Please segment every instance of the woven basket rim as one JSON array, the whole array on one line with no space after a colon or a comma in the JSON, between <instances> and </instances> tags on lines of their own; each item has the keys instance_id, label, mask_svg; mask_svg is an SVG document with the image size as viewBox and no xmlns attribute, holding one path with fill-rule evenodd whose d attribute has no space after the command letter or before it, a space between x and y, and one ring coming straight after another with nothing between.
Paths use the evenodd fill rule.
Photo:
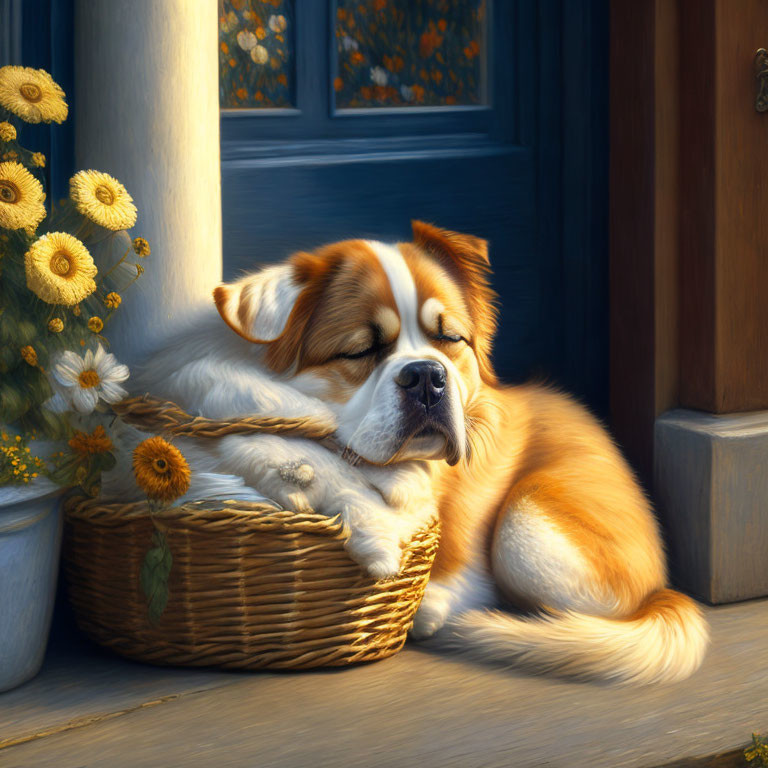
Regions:
<instances>
[{"instance_id":1,"label":"woven basket rim","mask_svg":"<svg viewBox=\"0 0 768 768\"><path fill-rule=\"evenodd\" d=\"M264 433L294 436L335 444L334 433L336 429L336 423L321 416L304 417L248 416L223 419L215 419L198 415L194 417L175 403L146 394L129 397L111 406L124 422L143 430L177 436L191 436L199 438L217 438L234 434Z\"/></svg>"},{"instance_id":2,"label":"woven basket rim","mask_svg":"<svg viewBox=\"0 0 768 768\"><path fill-rule=\"evenodd\" d=\"M287 510L268 503L237 500L202 500L188 502L150 512L148 501L120 502L108 499L73 496L65 501L65 513L67 518L108 526L123 525L139 519L151 516L160 523L175 523L194 528L200 527L210 531L211 522L230 523L250 532L282 530L288 533L307 533L332 537L346 537L346 527L339 514L332 517L313 512ZM434 516L413 535L432 530L439 524L438 517Z\"/></svg>"},{"instance_id":3,"label":"woven basket rim","mask_svg":"<svg viewBox=\"0 0 768 768\"><path fill-rule=\"evenodd\" d=\"M343 533L344 526L340 515L329 517L316 512L294 512L266 502L251 502L239 500L198 500L150 511L148 502L144 500L125 502L107 499L72 496L65 503L65 513L68 518L82 520L104 525L120 524L150 516L159 522L177 522L191 527L208 526L212 521L231 522L254 531L273 530L277 528L335 536Z\"/></svg>"}]
</instances>

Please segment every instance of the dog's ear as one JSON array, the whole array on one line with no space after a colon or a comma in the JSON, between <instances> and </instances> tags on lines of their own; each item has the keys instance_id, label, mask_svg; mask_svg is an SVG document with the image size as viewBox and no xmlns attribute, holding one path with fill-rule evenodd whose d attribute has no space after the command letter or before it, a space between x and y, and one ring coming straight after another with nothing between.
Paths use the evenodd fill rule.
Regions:
<instances>
[{"instance_id":1,"label":"dog's ear","mask_svg":"<svg viewBox=\"0 0 768 768\"><path fill-rule=\"evenodd\" d=\"M302 287L297 280L291 263L274 266L269 266L256 273L250 274L236 282L220 285L214 291L214 300L221 317L234 331L247 340L257 343L264 343L274 341L283 333Z\"/></svg>"},{"instance_id":2,"label":"dog's ear","mask_svg":"<svg viewBox=\"0 0 768 768\"><path fill-rule=\"evenodd\" d=\"M238 334L251 342L267 345L266 362L275 370L282 372L299 361L304 333L321 295L328 270L328 261L320 255L300 252L295 254L284 264L267 267L236 282L219 286L214 291L214 301L222 318Z\"/></svg>"},{"instance_id":3,"label":"dog's ear","mask_svg":"<svg viewBox=\"0 0 768 768\"><path fill-rule=\"evenodd\" d=\"M488 382L496 380L490 361L490 351L498 320L497 295L490 286L491 270L488 255L488 242L480 238L439 228L430 224L415 220L412 224L414 243L422 250L430 254L455 277L464 290L475 326L474 348L480 365L481 374Z\"/></svg>"}]
</instances>

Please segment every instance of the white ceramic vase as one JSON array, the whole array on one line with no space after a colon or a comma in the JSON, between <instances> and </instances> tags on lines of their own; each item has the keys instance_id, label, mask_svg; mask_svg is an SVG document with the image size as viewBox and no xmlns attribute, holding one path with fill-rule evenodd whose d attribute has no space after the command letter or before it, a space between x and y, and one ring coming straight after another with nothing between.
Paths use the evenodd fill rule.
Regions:
<instances>
[{"instance_id":1,"label":"white ceramic vase","mask_svg":"<svg viewBox=\"0 0 768 768\"><path fill-rule=\"evenodd\" d=\"M29 486L0 486L0 692L18 686L35 676L41 667L48 639L56 589L62 529L61 497L64 490L43 477Z\"/></svg>"}]
</instances>

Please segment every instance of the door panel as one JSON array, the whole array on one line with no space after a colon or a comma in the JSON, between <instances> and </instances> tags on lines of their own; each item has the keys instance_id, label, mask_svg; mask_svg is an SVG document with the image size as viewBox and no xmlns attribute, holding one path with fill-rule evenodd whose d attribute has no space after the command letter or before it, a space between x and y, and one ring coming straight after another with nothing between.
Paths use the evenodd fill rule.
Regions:
<instances>
[{"instance_id":1,"label":"door panel","mask_svg":"<svg viewBox=\"0 0 768 768\"><path fill-rule=\"evenodd\" d=\"M419 218L487 238L491 244L491 257L495 272L494 285L502 297L502 334L494 359L501 374L513 377L520 368L533 368L541 351L537 349L543 318L551 311L541 290L541 270L535 266L535 212L531 193L535 168L531 150L509 148L481 154L434 157L409 151L399 158L389 151L376 158L357 156L312 162L305 158L293 158L283 163L231 165L222 201L231 223L224 230L225 278L230 278L262 261L278 260L296 250L314 247L321 243L352 236L386 240L410 240L410 218ZM269 210L270 216L258 215Z\"/></svg>"}]
</instances>

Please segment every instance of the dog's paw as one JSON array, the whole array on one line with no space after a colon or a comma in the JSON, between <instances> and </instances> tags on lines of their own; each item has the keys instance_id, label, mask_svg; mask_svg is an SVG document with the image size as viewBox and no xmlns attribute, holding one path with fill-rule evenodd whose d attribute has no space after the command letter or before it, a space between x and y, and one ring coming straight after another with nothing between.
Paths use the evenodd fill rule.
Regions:
<instances>
[{"instance_id":1,"label":"dog's paw","mask_svg":"<svg viewBox=\"0 0 768 768\"><path fill-rule=\"evenodd\" d=\"M410 635L414 640L424 640L432 636L446 624L450 614L450 604L443 588L435 584L428 584L424 597L415 615Z\"/></svg>"},{"instance_id":2,"label":"dog's paw","mask_svg":"<svg viewBox=\"0 0 768 768\"><path fill-rule=\"evenodd\" d=\"M359 533L353 532L345 545L347 552L353 560L359 564L367 574L378 580L394 578L399 572L402 554L399 544L394 541L366 536Z\"/></svg>"},{"instance_id":3,"label":"dog's paw","mask_svg":"<svg viewBox=\"0 0 768 768\"><path fill-rule=\"evenodd\" d=\"M400 552L398 548L397 553L392 552L382 553L382 557L376 560L362 564L365 571L372 577L377 580L385 580L395 578L400 570Z\"/></svg>"},{"instance_id":4,"label":"dog's paw","mask_svg":"<svg viewBox=\"0 0 768 768\"><path fill-rule=\"evenodd\" d=\"M310 513L314 511L305 493L298 491L295 492L286 494L284 498L283 506L291 511L299 513Z\"/></svg>"}]
</instances>

